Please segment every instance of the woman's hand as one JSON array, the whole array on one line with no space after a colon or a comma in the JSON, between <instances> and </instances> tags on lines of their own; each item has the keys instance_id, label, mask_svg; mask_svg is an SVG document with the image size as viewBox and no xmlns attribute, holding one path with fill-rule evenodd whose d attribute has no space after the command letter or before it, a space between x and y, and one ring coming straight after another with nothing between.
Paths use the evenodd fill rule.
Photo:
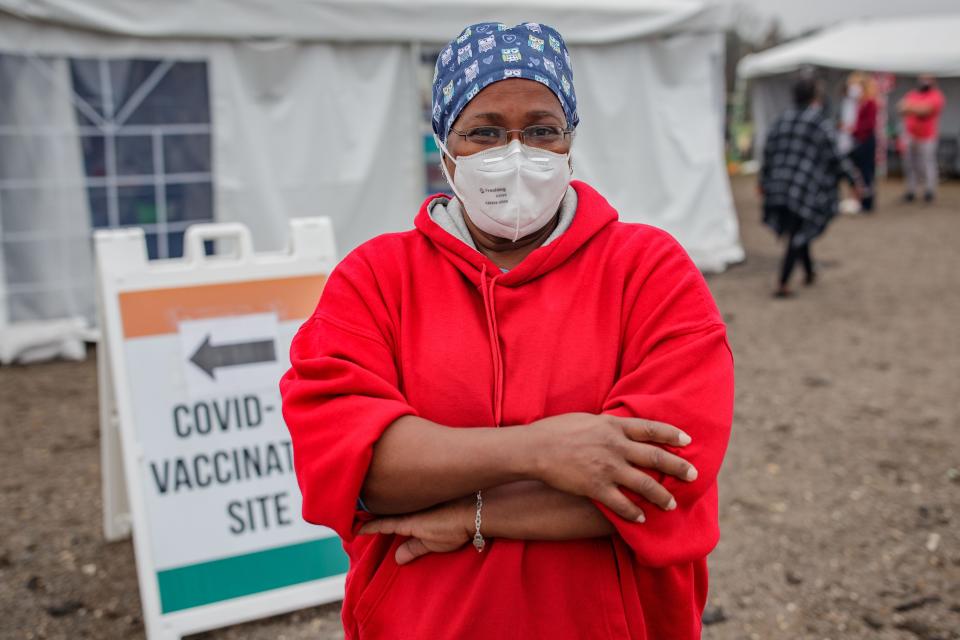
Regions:
<instances>
[{"instance_id":1,"label":"woman's hand","mask_svg":"<svg viewBox=\"0 0 960 640\"><path fill-rule=\"evenodd\" d=\"M687 481L695 480L698 472L692 465L657 445L686 446L691 440L689 436L673 426L641 419L582 413L572 413L542 419L526 427L537 430L533 448L538 479L561 491L594 499L604 504L625 519L641 522L645 520L643 511L620 491L619 487L624 487L666 510L675 509L676 501L666 488L638 467L665 473Z\"/></svg>"},{"instance_id":2,"label":"woman's hand","mask_svg":"<svg viewBox=\"0 0 960 640\"><path fill-rule=\"evenodd\" d=\"M473 536L472 529L475 515L474 508L475 502L472 496L452 501L430 509L409 514L379 518L364 524L359 531L360 535L377 534L393 534L411 537L398 547L394 557L399 565L406 564L427 553L436 552L440 553L457 550L469 541Z\"/></svg>"}]
</instances>

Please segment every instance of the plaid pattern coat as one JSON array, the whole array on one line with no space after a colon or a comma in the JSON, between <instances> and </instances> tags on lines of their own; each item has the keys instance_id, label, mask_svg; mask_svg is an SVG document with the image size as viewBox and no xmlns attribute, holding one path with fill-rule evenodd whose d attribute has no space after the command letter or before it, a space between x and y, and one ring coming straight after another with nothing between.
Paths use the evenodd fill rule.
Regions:
<instances>
[{"instance_id":1,"label":"plaid pattern coat","mask_svg":"<svg viewBox=\"0 0 960 640\"><path fill-rule=\"evenodd\" d=\"M803 109L790 109L780 116L772 126L765 143L760 179L764 200L764 222L778 234L793 233L793 243L798 246L805 244L823 232L832 217L836 214L838 203L838 185L841 178L846 177L852 185L860 182L856 169L838 150L833 126L820 107L810 106Z\"/></svg>"}]
</instances>

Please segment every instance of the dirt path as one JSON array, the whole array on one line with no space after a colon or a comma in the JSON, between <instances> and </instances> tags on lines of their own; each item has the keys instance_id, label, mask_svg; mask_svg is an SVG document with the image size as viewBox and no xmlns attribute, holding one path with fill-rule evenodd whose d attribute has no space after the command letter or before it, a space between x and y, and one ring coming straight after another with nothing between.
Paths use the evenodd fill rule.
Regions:
<instances>
[{"instance_id":1,"label":"dirt path","mask_svg":"<svg viewBox=\"0 0 960 640\"><path fill-rule=\"evenodd\" d=\"M897 206L898 184L885 184L878 215L840 218L813 250L822 267L820 283L789 301L769 298L781 249L759 222L751 181L737 179L735 186L748 262L708 281L729 323L738 372L737 414L731 447L721 479L722 543L713 555L709 616L725 618L706 627L706 640L774 639L960 639L960 319L960 184L945 188L937 206ZM0 369L0 638L139 638L143 632L131 543L105 543L102 537L95 363L91 360ZM335 605L196 636L214 639L341 639Z\"/></svg>"},{"instance_id":2,"label":"dirt path","mask_svg":"<svg viewBox=\"0 0 960 640\"><path fill-rule=\"evenodd\" d=\"M960 339L956 319L960 313L960 188L945 190L937 207L898 206L899 185L885 185L878 215L839 218L813 252L823 266L819 284L788 301L769 298L781 249L757 223L759 212L746 181L735 182L749 262L709 281L728 322L737 363L738 387L735 430L721 484L722 542L712 558L712 604L721 606L730 620L707 628L708 640L751 638L944 638L960 638L960 386Z\"/></svg>"}]
</instances>

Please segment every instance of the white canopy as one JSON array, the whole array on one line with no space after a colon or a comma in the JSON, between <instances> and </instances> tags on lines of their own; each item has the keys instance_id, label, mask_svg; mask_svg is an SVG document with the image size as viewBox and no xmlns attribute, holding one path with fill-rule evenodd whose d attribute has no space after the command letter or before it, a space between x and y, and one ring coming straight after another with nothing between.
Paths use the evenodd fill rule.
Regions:
<instances>
[{"instance_id":1,"label":"white canopy","mask_svg":"<svg viewBox=\"0 0 960 640\"><path fill-rule=\"evenodd\" d=\"M855 21L828 28L814 35L796 40L743 58L738 65L738 75L747 79L791 72L808 65L848 70L878 71L904 75L927 73L943 76L960 76L960 13L952 15L903 17Z\"/></svg>"},{"instance_id":2,"label":"white canopy","mask_svg":"<svg viewBox=\"0 0 960 640\"><path fill-rule=\"evenodd\" d=\"M751 80L751 102L754 127L754 158L762 157L762 148L770 125L791 103L789 74L805 66L814 66L824 69L823 77L826 82L828 96L835 99L842 91L845 73L853 70L894 73L895 83L888 97L890 104L894 104L914 85L917 74L930 73L940 77L939 86L946 97L946 106L940 122L941 140L960 141L960 13L947 15L903 17L859 20L828 28L814 35L796 40L743 58L738 65L738 77ZM895 114L888 113L881 134L890 126L897 126Z\"/></svg>"},{"instance_id":3,"label":"white canopy","mask_svg":"<svg viewBox=\"0 0 960 640\"><path fill-rule=\"evenodd\" d=\"M244 223L252 230L256 251L282 249L290 217L321 214L332 218L340 256L374 235L410 228L437 159L424 155L428 134L430 51L473 22L497 20L513 24L532 20L555 25L571 46L581 121L573 154L574 174L602 191L626 221L650 223L674 234L703 270L717 271L744 258L723 155L723 33L729 10L691 0L293 0L0 0L0 357L13 329L65 318L93 319L90 226L143 225L159 256L174 255L184 229L200 211L215 221Z\"/></svg>"},{"instance_id":4,"label":"white canopy","mask_svg":"<svg viewBox=\"0 0 960 640\"><path fill-rule=\"evenodd\" d=\"M556 26L569 44L598 44L643 37L647 35L722 28L730 10L697 0L501 0L181 0L159 4L154 0L0 0L0 10L31 20L118 35L152 38L252 39L279 38L303 41L376 42L445 42L469 23L498 20L512 25L533 20Z\"/></svg>"}]
</instances>

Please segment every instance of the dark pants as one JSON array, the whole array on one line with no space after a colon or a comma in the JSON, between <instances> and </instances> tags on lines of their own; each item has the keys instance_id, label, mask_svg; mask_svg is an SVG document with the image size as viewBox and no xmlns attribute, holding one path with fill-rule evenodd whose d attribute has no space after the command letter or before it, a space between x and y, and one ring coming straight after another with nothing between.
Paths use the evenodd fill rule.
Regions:
<instances>
[{"instance_id":1,"label":"dark pants","mask_svg":"<svg viewBox=\"0 0 960 640\"><path fill-rule=\"evenodd\" d=\"M780 284L784 288L788 283L797 260L801 261L805 272L807 281L812 282L814 275L813 265L810 250L810 242L799 244L795 243L795 236L801 230L802 222L800 216L791 215L784 231L787 238L787 247L782 266Z\"/></svg>"},{"instance_id":2,"label":"dark pants","mask_svg":"<svg viewBox=\"0 0 960 640\"><path fill-rule=\"evenodd\" d=\"M864 181L865 191L861 203L862 211L872 211L874 204L874 183L876 167L876 137L872 135L865 140L858 142L849 155L851 161L859 171Z\"/></svg>"}]
</instances>

